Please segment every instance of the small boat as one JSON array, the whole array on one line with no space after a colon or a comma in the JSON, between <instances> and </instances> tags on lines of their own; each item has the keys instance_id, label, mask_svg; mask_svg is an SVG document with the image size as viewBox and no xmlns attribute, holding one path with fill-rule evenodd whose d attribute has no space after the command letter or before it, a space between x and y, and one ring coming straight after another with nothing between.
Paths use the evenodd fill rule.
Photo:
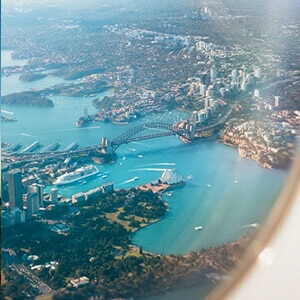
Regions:
<instances>
[{"instance_id":1,"label":"small boat","mask_svg":"<svg viewBox=\"0 0 300 300\"><path fill-rule=\"evenodd\" d=\"M122 159L125 160L126 160L126 157L124 155Z\"/></svg>"},{"instance_id":2,"label":"small boat","mask_svg":"<svg viewBox=\"0 0 300 300\"><path fill-rule=\"evenodd\" d=\"M105 174L101 176L101 179L104 179L108 177L109 176Z\"/></svg>"},{"instance_id":3,"label":"small boat","mask_svg":"<svg viewBox=\"0 0 300 300\"><path fill-rule=\"evenodd\" d=\"M188 175L187 178L187 179L191 180L193 178L192 175Z\"/></svg>"},{"instance_id":4,"label":"small boat","mask_svg":"<svg viewBox=\"0 0 300 300\"><path fill-rule=\"evenodd\" d=\"M134 152L137 150L134 148L130 149Z\"/></svg>"},{"instance_id":5,"label":"small boat","mask_svg":"<svg viewBox=\"0 0 300 300\"><path fill-rule=\"evenodd\" d=\"M236 184L238 183L238 179L236 177L234 180L235 185Z\"/></svg>"},{"instance_id":6,"label":"small boat","mask_svg":"<svg viewBox=\"0 0 300 300\"><path fill-rule=\"evenodd\" d=\"M143 156L141 155L136 155L140 158L143 158Z\"/></svg>"},{"instance_id":7,"label":"small boat","mask_svg":"<svg viewBox=\"0 0 300 300\"><path fill-rule=\"evenodd\" d=\"M208 186L210 189L211 185L212 184L207 184L207 188Z\"/></svg>"},{"instance_id":8,"label":"small boat","mask_svg":"<svg viewBox=\"0 0 300 300\"><path fill-rule=\"evenodd\" d=\"M203 227L201 226L196 226L194 229L197 231L199 231L203 229Z\"/></svg>"},{"instance_id":9,"label":"small boat","mask_svg":"<svg viewBox=\"0 0 300 300\"><path fill-rule=\"evenodd\" d=\"M169 197L173 195L173 193L172 192L168 192L165 194Z\"/></svg>"}]
</instances>

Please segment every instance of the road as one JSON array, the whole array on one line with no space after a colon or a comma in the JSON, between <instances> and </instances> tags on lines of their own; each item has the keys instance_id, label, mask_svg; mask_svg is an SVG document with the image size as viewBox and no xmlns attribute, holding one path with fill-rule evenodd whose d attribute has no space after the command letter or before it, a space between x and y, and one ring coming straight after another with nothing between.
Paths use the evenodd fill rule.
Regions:
<instances>
[{"instance_id":1,"label":"road","mask_svg":"<svg viewBox=\"0 0 300 300\"><path fill-rule=\"evenodd\" d=\"M20 275L24 276L29 283L30 283L32 287L40 291L40 294L48 294L53 292L53 291L47 284L42 281L36 276L23 264L18 265L14 264L12 266L13 271L14 270Z\"/></svg>"}]
</instances>

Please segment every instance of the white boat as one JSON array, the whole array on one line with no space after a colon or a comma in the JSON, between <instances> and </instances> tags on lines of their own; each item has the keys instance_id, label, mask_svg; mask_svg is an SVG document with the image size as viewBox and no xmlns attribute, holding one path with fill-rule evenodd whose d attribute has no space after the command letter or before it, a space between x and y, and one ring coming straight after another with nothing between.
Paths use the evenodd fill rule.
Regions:
<instances>
[{"instance_id":1,"label":"white boat","mask_svg":"<svg viewBox=\"0 0 300 300\"><path fill-rule=\"evenodd\" d=\"M188 175L187 178L188 179L190 180L193 179L192 175Z\"/></svg>"},{"instance_id":2,"label":"white boat","mask_svg":"<svg viewBox=\"0 0 300 300\"><path fill-rule=\"evenodd\" d=\"M101 179L104 179L108 177L109 176L105 174L101 176Z\"/></svg>"},{"instance_id":3,"label":"white boat","mask_svg":"<svg viewBox=\"0 0 300 300\"><path fill-rule=\"evenodd\" d=\"M92 165L88 165L79 168L72 172L68 173L66 173L58 177L54 184L59 185L63 185L68 184L79 181L85 178L98 174L99 172L98 168Z\"/></svg>"},{"instance_id":4,"label":"white boat","mask_svg":"<svg viewBox=\"0 0 300 300\"><path fill-rule=\"evenodd\" d=\"M201 226L196 226L194 229L197 231L199 231L203 229L203 227Z\"/></svg>"},{"instance_id":5,"label":"white boat","mask_svg":"<svg viewBox=\"0 0 300 300\"><path fill-rule=\"evenodd\" d=\"M210 189L211 185L212 184L207 184L207 188L208 186Z\"/></svg>"},{"instance_id":6,"label":"white boat","mask_svg":"<svg viewBox=\"0 0 300 300\"><path fill-rule=\"evenodd\" d=\"M238 179L236 177L234 180L235 185L236 184L238 183Z\"/></svg>"},{"instance_id":7,"label":"white boat","mask_svg":"<svg viewBox=\"0 0 300 300\"><path fill-rule=\"evenodd\" d=\"M143 156L141 155L136 155L140 158L143 158Z\"/></svg>"}]
</instances>

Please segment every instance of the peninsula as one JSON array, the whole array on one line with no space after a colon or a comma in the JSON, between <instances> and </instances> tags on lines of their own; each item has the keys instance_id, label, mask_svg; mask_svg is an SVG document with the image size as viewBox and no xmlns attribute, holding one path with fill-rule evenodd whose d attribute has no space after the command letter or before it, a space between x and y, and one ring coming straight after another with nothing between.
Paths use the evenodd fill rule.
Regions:
<instances>
[{"instance_id":1,"label":"peninsula","mask_svg":"<svg viewBox=\"0 0 300 300\"><path fill-rule=\"evenodd\" d=\"M105 300L118 297L140 297L164 292L171 289L189 286L208 280L216 280L219 275L227 274L237 262L243 250L250 240L250 236L244 237L237 241L225 245L190 253L186 255L158 255L146 252L142 248L142 244L139 249L131 243L131 236L133 232L158 220L166 215L168 207L159 194L151 191L143 191L138 188L108 191L96 197L83 201L79 201L71 206L67 205L59 206L44 211L42 219L34 218L29 222L8 228L3 240L3 247L11 250L34 275L49 285L53 289L59 291L54 294L53 299L73 299L82 295L98 296ZM8 267L13 259L5 257L3 270L8 279L22 282L22 275L17 273L13 275ZM12 289L11 283L5 283L2 291L4 295L17 296L18 292ZM29 285L24 280L22 285Z\"/></svg>"}]
</instances>

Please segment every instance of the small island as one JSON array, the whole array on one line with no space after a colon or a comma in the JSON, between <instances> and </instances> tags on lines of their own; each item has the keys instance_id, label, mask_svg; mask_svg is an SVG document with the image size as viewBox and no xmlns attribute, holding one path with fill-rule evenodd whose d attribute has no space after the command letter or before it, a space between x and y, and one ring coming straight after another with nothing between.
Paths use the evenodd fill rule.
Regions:
<instances>
[{"instance_id":1,"label":"small island","mask_svg":"<svg viewBox=\"0 0 300 300\"><path fill-rule=\"evenodd\" d=\"M37 92L31 91L25 91L27 92L15 93L5 96L1 96L1 100L2 104L17 105L37 106L40 107L54 107L52 100L51 100L46 97L36 93Z\"/></svg>"},{"instance_id":2,"label":"small island","mask_svg":"<svg viewBox=\"0 0 300 300\"><path fill-rule=\"evenodd\" d=\"M26 82L31 82L40 80L48 76L46 75L48 74L38 73L26 73L21 75L20 74L19 78L21 81Z\"/></svg>"}]
</instances>

